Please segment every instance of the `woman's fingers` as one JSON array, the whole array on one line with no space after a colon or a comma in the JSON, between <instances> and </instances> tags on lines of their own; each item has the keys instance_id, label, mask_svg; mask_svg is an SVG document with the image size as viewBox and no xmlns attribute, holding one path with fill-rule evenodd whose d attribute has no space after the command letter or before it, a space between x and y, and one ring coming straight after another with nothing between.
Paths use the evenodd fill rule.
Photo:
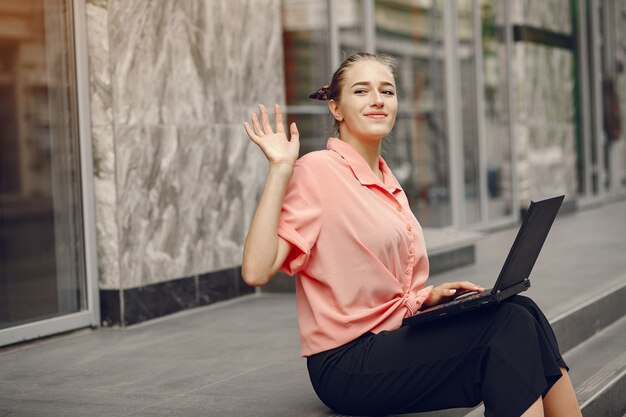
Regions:
<instances>
[{"instance_id":1,"label":"woman's fingers","mask_svg":"<svg viewBox=\"0 0 626 417\"><path fill-rule=\"evenodd\" d=\"M484 290L483 288L475 284L468 281L463 281L459 282L455 282L443 284L441 285L449 289L455 289L460 290L458 289L469 291L480 291Z\"/></svg>"},{"instance_id":2,"label":"woman's fingers","mask_svg":"<svg viewBox=\"0 0 626 417\"><path fill-rule=\"evenodd\" d=\"M251 119L254 133L258 136L261 137L274 134L273 130L270 123L266 107L262 104L259 104L260 120L255 112L251 113ZM277 133L284 133L284 128L282 112L280 106L277 104L275 104L275 113L276 129Z\"/></svg>"},{"instance_id":3,"label":"woman's fingers","mask_svg":"<svg viewBox=\"0 0 626 417\"><path fill-rule=\"evenodd\" d=\"M256 113L251 113L251 117L254 129L254 132L259 136L264 136L264 134L259 123Z\"/></svg>"},{"instance_id":4,"label":"woman's fingers","mask_svg":"<svg viewBox=\"0 0 626 417\"><path fill-rule=\"evenodd\" d=\"M429 296L422 306L428 307L447 301L451 297L468 292L483 292L485 289L468 281L463 281L461 282L457 282L445 283L433 288Z\"/></svg>"},{"instance_id":5,"label":"woman's fingers","mask_svg":"<svg viewBox=\"0 0 626 417\"><path fill-rule=\"evenodd\" d=\"M261 117L261 121L264 132L266 135L270 135L274 133L271 127L266 109L264 105L261 104L259 105Z\"/></svg>"},{"instance_id":6,"label":"woman's fingers","mask_svg":"<svg viewBox=\"0 0 626 417\"><path fill-rule=\"evenodd\" d=\"M245 130L250 139L254 141L257 144L260 139L260 138L254 131L252 127L250 124L244 121L243 123L244 127Z\"/></svg>"},{"instance_id":7,"label":"woman's fingers","mask_svg":"<svg viewBox=\"0 0 626 417\"><path fill-rule=\"evenodd\" d=\"M290 126L290 133L291 141L298 141L299 139L299 132L295 123L296 122L292 122Z\"/></svg>"},{"instance_id":8,"label":"woman's fingers","mask_svg":"<svg viewBox=\"0 0 626 417\"><path fill-rule=\"evenodd\" d=\"M464 281L460 282L453 282L440 285L442 296L449 297L454 295L461 294L469 292L483 292L485 289L477 285L468 281Z\"/></svg>"},{"instance_id":9,"label":"woman's fingers","mask_svg":"<svg viewBox=\"0 0 626 417\"><path fill-rule=\"evenodd\" d=\"M282 115L282 111L279 105L275 103L275 116L276 132L279 133L284 133L284 128Z\"/></svg>"},{"instance_id":10,"label":"woman's fingers","mask_svg":"<svg viewBox=\"0 0 626 417\"><path fill-rule=\"evenodd\" d=\"M465 281L463 283L462 281L462 286L461 288L468 291L475 291L479 292L484 291L484 290L485 289L480 286L471 282Z\"/></svg>"}]
</instances>

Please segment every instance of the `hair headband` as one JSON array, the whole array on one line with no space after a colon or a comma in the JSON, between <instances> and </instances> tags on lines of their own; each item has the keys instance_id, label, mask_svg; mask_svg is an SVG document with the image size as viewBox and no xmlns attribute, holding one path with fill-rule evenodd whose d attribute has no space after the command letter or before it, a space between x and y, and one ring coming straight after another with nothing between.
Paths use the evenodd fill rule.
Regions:
<instances>
[{"instance_id":1,"label":"hair headband","mask_svg":"<svg viewBox=\"0 0 626 417\"><path fill-rule=\"evenodd\" d=\"M328 92L330 85L331 84L327 84L316 91L309 96L309 98L318 100L322 100L324 101L328 100Z\"/></svg>"}]
</instances>

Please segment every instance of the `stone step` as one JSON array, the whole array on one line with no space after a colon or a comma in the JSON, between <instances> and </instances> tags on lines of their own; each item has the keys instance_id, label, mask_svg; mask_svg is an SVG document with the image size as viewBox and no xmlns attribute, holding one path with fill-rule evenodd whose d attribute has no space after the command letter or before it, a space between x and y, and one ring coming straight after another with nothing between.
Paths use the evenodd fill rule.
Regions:
<instances>
[{"instance_id":1,"label":"stone step","mask_svg":"<svg viewBox=\"0 0 626 417\"><path fill-rule=\"evenodd\" d=\"M577 369L572 372L571 376L584 417L603 416L620 416L626 413L626 399L623 395L626 391L626 316L570 351L565 357L566 361L576 364Z\"/></svg>"},{"instance_id":2,"label":"stone step","mask_svg":"<svg viewBox=\"0 0 626 417\"><path fill-rule=\"evenodd\" d=\"M476 259L475 243L484 236L480 233L468 231L462 231L450 228L423 228L424 237L426 241L431 275L437 274L457 268L475 263Z\"/></svg>"},{"instance_id":3,"label":"stone step","mask_svg":"<svg viewBox=\"0 0 626 417\"><path fill-rule=\"evenodd\" d=\"M551 324L559 342L559 346L562 352L566 352L593 336L597 332L626 316L626 273L610 287L605 289L600 293L591 297L585 302L567 312L560 315L550 320Z\"/></svg>"}]
</instances>

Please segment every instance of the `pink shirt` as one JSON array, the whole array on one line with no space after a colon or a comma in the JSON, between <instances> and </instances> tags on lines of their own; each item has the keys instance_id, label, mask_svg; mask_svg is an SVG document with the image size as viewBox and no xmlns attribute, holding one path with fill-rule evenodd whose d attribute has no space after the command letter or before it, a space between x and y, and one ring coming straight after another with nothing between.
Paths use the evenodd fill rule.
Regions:
<instances>
[{"instance_id":1,"label":"pink shirt","mask_svg":"<svg viewBox=\"0 0 626 417\"><path fill-rule=\"evenodd\" d=\"M284 199L278 225L278 235L292 244L291 251L280 269L290 275L296 275L296 297L302 356L307 356L343 345L368 331L377 332L399 328L404 317L415 314L429 294L433 286L424 287L430 271L422 229L410 208L405 194L383 158L378 159L385 182L380 181L362 156L348 143L336 138L329 138L326 150L310 152L298 159Z\"/></svg>"}]
</instances>

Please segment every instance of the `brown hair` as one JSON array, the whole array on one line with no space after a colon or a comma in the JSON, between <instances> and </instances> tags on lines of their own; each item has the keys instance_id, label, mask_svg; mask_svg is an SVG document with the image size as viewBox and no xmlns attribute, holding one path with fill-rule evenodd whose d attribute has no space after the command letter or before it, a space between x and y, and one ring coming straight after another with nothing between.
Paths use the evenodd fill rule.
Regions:
<instances>
[{"instance_id":1,"label":"brown hair","mask_svg":"<svg viewBox=\"0 0 626 417\"><path fill-rule=\"evenodd\" d=\"M339 101L347 70L356 63L364 61L375 61L387 67L395 78L398 67L398 62L393 56L385 54L373 54L365 52L355 52L342 62L342 63L334 73L331 80L330 84L315 92L309 97L318 99ZM339 121L334 119L334 133L339 133Z\"/></svg>"}]
</instances>

